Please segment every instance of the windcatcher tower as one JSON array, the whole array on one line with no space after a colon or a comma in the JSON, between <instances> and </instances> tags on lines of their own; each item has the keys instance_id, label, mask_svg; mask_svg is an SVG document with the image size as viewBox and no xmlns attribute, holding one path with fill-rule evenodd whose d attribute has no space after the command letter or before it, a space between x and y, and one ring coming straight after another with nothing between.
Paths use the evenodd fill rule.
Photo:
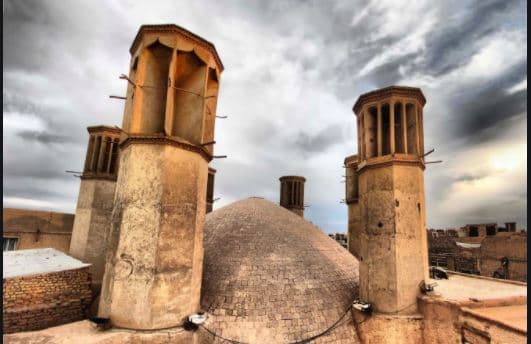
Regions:
<instances>
[{"instance_id":1,"label":"windcatcher tower","mask_svg":"<svg viewBox=\"0 0 531 344\"><path fill-rule=\"evenodd\" d=\"M109 317L114 326L133 329L159 329L182 325L186 316L199 310L203 254L203 228L205 216L208 163L213 157L214 128L219 81L223 67L213 44L176 25L142 25L130 49L131 57L120 147L120 165L108 244L105 273L99 310L99 316Z\"/></svg>"},{"instance_id":2,"label":"windcatcher tower","mask_svg":"<svg viewBox=\"0 0 531 344\"><path fill-rule=\"evenodd\" d=\"M344 163L346 171L345 175L346 179L345 183L346 189L346 195L345 202L348 208L348 232L347 239L348 249L353 255L359 259L361 231L361 224L359 204L359 194L358 171L357 173L358 165L358 155L352 155L345 158Z\"/></svg>"},{"instance_id":3,"label":"windcatcher tower","mask_svg":"<svg viewBox=\"0 0 531 344\"><path fill-rule=\"evenodd\" d=\"M101 126L88 127L89 138L85 163L81 180L79 194L69 251L70 255L86 263L90 263L93 287L99 289L103 276L105 264L104 254L105 240L111 219L118 166L118 144L121 130L115 127Z\"/></svg>"},{"instance_id":4,"label":"windcatcher tower","mask_svg":"<svg viewBox=\"0 0 531 344\"><path fill-rule=\"evenodd\" d=\"M279 178L281 184L280 187L280 205L285 208L289 210L302 217L304 217L304 188L305 178L300 176L284 176Z\"/></svg>"},{"instance_id":5,"label":"windcatcher tower","mask_svg":"<svg viewBox=\"0 0 531 344\"><path fill-rule=\"evenodd\" d=\"M349 218L357 238L352 238L357 242L352 246L360 262L360 297L372 304L375 312L390 314L411 314L417 311L416 297L420 292L421 283L428 280L427 237L425 225L424 161L423 122L423 107L426 100L419 88L393 86L361 95L356 102L353 109L357 117L358 137L358 164L351 163L353 174L358 176L359 228L356 217Z\"/></svg>"}]
</instances>

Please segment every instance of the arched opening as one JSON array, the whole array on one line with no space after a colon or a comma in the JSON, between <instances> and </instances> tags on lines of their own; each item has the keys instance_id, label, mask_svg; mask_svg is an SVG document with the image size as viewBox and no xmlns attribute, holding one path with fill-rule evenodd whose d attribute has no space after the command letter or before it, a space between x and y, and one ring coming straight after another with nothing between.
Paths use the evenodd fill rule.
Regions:
<instances>
[{"instance_id":1,"label":"arched opening","mask_svg":"<svg viewBox=\"0 0 531 344\"><path fill-rule=\"evenodd\" d=\"M382 123L382 155L388 155L391 153L390 138L390 108L389 104L384 104L381 109Z\"/></svg>"},{"instance_id":2,"label":"arched opening","mask_svg":"<svg viewBox=\"0 0 531 344\"><path fill-rule=\"evenodd\" d=\"M377 130L378 126L377 119L377 111L376 107L370 107L366 113L367 117L367 158L376 157L378 152L377 147Z\"/></svg>"},{"instance_id":3,"label":"arched opening","mask_svg":"<svg viewBox=\"0 0 531 344\"><path fill-rule=\"evenodd\" d=\"M208 68L208 75L206 92L205 99L206 112L205 117L203 132L203 143L210 142L214 140L215 119L216 112L217 98L219 83L216 73L215 69ZM209 145L205 147L211 154L213 151L213 145Z\"/></svg>"},{"instance_id":4,"label":"arched opening","mask_svg":"<svg viewBox=\"0 0 531 344\"><path fill-rule=\"evenodd\" d=\"M117 170L118 161L118 148L119 138L118 140L117 138L113 140L111 151L111 156L109 166L109 173L112 174L116 174Z\"/></svg>"},{"instance_id":5,"label":"arched opening","mask_svg":"<svg viewBox=\"0 0 531 344\"><path fill-rule=\"evenodd\" d=\"M195 144L202 144L204 101L207 66L193 51L187 52L181 51L177 51L177 62L173 93L174 100L173 121L172 135L181 137Z\"/></svg>"},{"instance_id":6,"label":"arched opening","mask_svg":"<svg viewBox=\"0 0 531 344\"><path fill-rule=\"evenodd\" d=\"M394 123L395 131L394 129L395 151L397 153L405 153L405 149L403 121L403 108L401 102L394 103Z\"/></svg>"},{"instance_id":7,"label":"arched opening","mask_svg":"<svg viewBox=\"0 0 531 344\"><path fill-rule=\"evenodd\" d=\"M416 155L419 154L417 146L417 122L416 109L413 104L407 104L406 106L407 140L407 148L408 154L412 154Z\"/></svg>"},{"instance_id":8,"label":"arched opening","mask_svg":"<svg viewBox=\"0 0 531 344\"><path fill-rule=\"evenodd\" d=\"M144 78L142 88L142 108L140 132L145 134L164 133L164 127L168 82L168 74L173 50L157 41L145 49L143 57L145 60L145 67Z\"/></svg>"}]
</instances>

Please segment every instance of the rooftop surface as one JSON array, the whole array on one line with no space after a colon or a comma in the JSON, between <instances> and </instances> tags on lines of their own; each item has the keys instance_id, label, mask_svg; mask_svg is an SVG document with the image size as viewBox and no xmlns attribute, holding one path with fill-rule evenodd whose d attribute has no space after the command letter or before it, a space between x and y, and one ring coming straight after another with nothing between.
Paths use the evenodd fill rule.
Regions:
<instances>
[{"instance_id":1,"label":"rooftop surface","mask_svg":"<svg viewBox=\"0 0 531 344\"><path fill-rule=\"evenodd\" d=\"M511 328L514 328L527 333L527 305L511 305L509 306L494 307L490 307L475 309L465 308L464 310L468 313L480 318L490 320L496 322L501 323Z\"/></svg>"},{"instance_id":2,"label":"rooftop surface","mask_svg":"<svg viewBox=\"0 0 531 344\"><path fill-rule=\"evenodd\" d=\"M86 264L59 251L51 248L46 248L42 249L35 249L12 251L3 252L3 278L9 278L26 276L68 270L72 270L88 266L91 264Z\"/></svg>"},{"instance_id":3,"label":"rooftop surface","mask_svg":"<svg viewBox=\"0 0 531 344\"><path fill-rule=\"evenodd\" d=\"M485 278L479 278L475 276L466 276L455 274L449 274L449 279L434 280L430 280L431 283L437 283L435 290L436 295L445 299L455 301L485 300L506 298L523 296L527 298L527 285L523 283L516 283Z\"/></svg>"}]
</instances>

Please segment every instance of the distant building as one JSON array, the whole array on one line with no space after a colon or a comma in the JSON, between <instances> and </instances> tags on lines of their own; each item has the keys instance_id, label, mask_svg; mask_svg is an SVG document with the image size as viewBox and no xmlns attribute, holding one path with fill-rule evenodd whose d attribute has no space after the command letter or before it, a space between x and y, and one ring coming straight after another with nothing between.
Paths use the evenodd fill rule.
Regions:
<instances>
[{"instance_id":1,"label":"distant building","mask_svg":"<svg viewBox=\"0 0 531 344\"><path fill-rule=\"evenodd\" d=\"M527 281L527 232L516 232L516 222L509 222L503 227L498 227L497 223L477 224L469 224L454 232L428 229L428 241L430 265L443 267L453 271L468 273L491 277L521 281ZM453 236L457 232L459 236Z\"/></svg>"},{"instance_id":2,"label":"distant building","mask_svg":"<svg viewBox=\"0 0 531 344\"><path fill-rule=\"evenodd\" d=\"M64 253L68 253L71 239L74 218L74 214L70 214L46 211L29 210L23 209L3 208L3 251L8 251L39 248L53 248Z\"/></svg>"},{"instance_id":3,"label":"distant building","mask_svg":"<svg viewBox=\"0 0 531 344\"><path fill-rule=\"evenodd\" d=\"M347 235L344 233L337 233L333 234L328 234L329 237L333 239L346 249L348 249Z\"/></svg>"}]
</instances>

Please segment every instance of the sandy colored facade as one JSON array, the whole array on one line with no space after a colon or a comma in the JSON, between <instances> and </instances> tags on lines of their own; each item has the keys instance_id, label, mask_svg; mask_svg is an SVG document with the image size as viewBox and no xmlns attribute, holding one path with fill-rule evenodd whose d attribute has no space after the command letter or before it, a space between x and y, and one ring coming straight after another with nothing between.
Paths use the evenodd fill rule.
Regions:
<instances>
[{"instance_id":1,"label":"sandy colored facade","mask_svg":"<svg viewBox=\"0 0 531 344\"><path fill-rule=\"evenodd\" d=\"M3 237L5 246L7 240L11 240L13 249L17 250L39 248L54 248L64 253L68 253L72 232L72 227L74 220L74 214L69 214L53 212L21 209L3 208Z\"/></svg>"},{"instance_id":2,"label":"sandy colored facade","mask_svg":"<svg viewBox=\"0 0 531 344\"><path fill-rule=\"evenodd\" d=\"M114 202L114 197L118 165L120 129L114 127L97 126L87 128L89 135L87 150L83 173L81 177L80 187L69 251L71 256L91 265L90 269L94 286L99 289L103 276L105 263L103 254Z\"/></svg>"},{"instance_id":3,"label":"sandy colored facade","mask_svg":"<svg viewBox=\"0 0 531 344\"><path fill-rule=\"evenodd\" d=\"M105 270L98 315L110 318L113 325L133 329L158 329L182 325L185 316L199 310L203 257L203 229L206 206L208 163L212 160L215 116L220 75L223 67L213 45L199 37L175 25L145 25L140 28L130 50L131 58L120 148L120 167L108 241Z\"/></svg>"}]
</instances>

